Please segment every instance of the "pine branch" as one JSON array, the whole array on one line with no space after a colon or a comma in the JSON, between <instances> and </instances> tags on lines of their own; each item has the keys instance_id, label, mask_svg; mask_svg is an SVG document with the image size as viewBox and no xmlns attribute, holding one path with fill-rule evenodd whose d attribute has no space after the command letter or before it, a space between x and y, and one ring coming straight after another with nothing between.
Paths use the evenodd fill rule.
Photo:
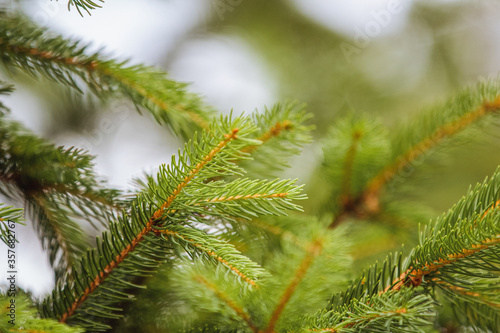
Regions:
<instances>
[{"instance_id":1,"label":"pine branch","mask_svg":"<svg viewBox=\"0 0 500 333\"><path fill-rule=\"evenodd\" d=\"M252 180L243 178L237 179L227 184L215 182L198 190L194 193L190 193L186 192L186 197L190 197L189 204L196 208L192 211L202 214L208 210L212 216L223 216L227 218L247 218L265 215L285 215L285 211L290 210L302 210L299 206L292 203L292 200L303 200L307 197L300 193L303 186L294 186L296 180L282 180L278 179L270 181L264 180ZM256 201L260 204L255 205Z\"/></svg>"},{"instance_id":2,"label":"pine branch","mask_svg":"<svg viewBox=\"0 0 500 333\"><path fill-rule=\"evenodd\" d=\"M277 172L289 167L287 161L289 157L300 153L301 148L312 141L311 132L314 126L307 124L312 115L305 112L304 106L289 102L283 104L277 103L271 109L265 108L263 113L255 112L251 116L257 129L254 138L262 142L257 145L251 145L242 150L243 156L250 155L251 159L243 159L239 162L245 170L249 171L252 176L257 177L266 178L270 176L274 176Z\"/></svg>"},{"instance_id":3,"label":"pine branch","mask_svg":"<svg viewBox=\"0 0 500 333\"><path fill-rule=\"evenodd\" d=\"M375 177L369 182L365 191L365 195L377 195L384 185L388 183L395 177L396 173L403 169L410 163L449 138L455 136L490 115L497 114L500 109L500 87L496 81L482 83L464 91L441 107L436 108L414 120L409 124L399 129L393 140L393 162L389 164Z\"/></svg>"},{"instance_id":4,"label":"pine branch","mask_svg":"<svg viewBox=\"0 0 500 333\"><path fill-rule=\"evenodd\" d=\"M429 294L432 289L446 290L442 295L452 304L468 305L461 308L454 306L468 323L484 329L495 327L500 323L500 300L498 294L500 263L500 168L490 179L477 186L466 195L446 214L437 220L433 228L424 230L420 235L421 244L414 248L410 256L404 261L401 254L395 258L389 257L383 264L380 270L375 265L344 292L334 297L328 310L336 314L336 324L344 323L346 318L340 315L345 307L351 308L363 302L389 294L414 290L422 285ZM487 316L480 313L488 306Z\"/></svg>"},{"instance_id":5,"label":"pine branch","mask_svg":"<svg viewBox=\"0 0 500 333\"><path fill-rule=\"evenodd\" d=\"M383 188L390 184L408 165L414 167L415 161L423 158L452 139L462 137L474 127L486 122L494 116L498 115L500 108L499 84L495 81L488 81L464 91L443 105L435 108L411 121L405 126L400 126L391 139L393 148L382 150L387 153L392 150L390 159L383 155L371 157L375 167L365 167L371 163L369 157L360 160L366 163L364 170L376 171L367 179L359 172L353 172L353 179L360 179L360 186L354 194L348 197L339 194L340 209L330 227L338 225L346 216L352 215L364 218L372 216L380 211L380 198ZM325 149L325 162L329 171L333 173L334 177L339 177L337 170L344 170L336 165L341 161L346 161L346 148L353 144L353 139L345 136L351 132L356 134L354 125L347 126L341 124L334 131ZM382 142L383 134L372 132L374 142ZM345 185L345 180L339 182Z\"/></svg>"},{"instance_id":6,"label":"pine branch","mask_svg":"<svg viewBox=\"0 0 500 333\"><path fill-rule=\"evenodd\" d=\"M196 230L188 230L192 224L204 219L205 214L229 218L234 216L246 218L256 213L282 213L280 207L297 208L288 202L289 198L300 197L298 188L287 181L283 182L277 181L266 183L247 181L248 189L256 183L268 193L287 193L287 198L283 195L272 197L245 197L221 198L235 190L235 182L241 187L242 181L235 181L224 186L222 181L205 183L217 174L232 175L241 173L241 169L231 162L239 156L241 149L256 142L250 138L254 129L245 118L223 118L212 124L211 132L203 132L201 140L194 140L187 143L183 152L173 158L170 166L162 166L156 178L148 177L147 186L131 204L130 212L125 212L118 222L111 224L109 229L97 243L97 248L89 250L83 258L71 281L55 290L51 298L45 300L43 308L44 316L57 318L61 321L79 325L98 331L106 329L106 320L119 317L116 303L130 298L127 290L137 288L133 282L136 278L148 275L182 247L193 257L198 257L200 253L218 265L224 266L241 279L243 274L249 279L260 274L258 266L241 256L230 246ZM276 209L268 203L275 200ZM245 188L241 188L239 192L245 194Z\"/></svg>"},{"instance_id":7,"label":"pine branch","mask_svg":"<svg viewBox=\"0 0 500 333\"><path fill-rule=\"evenodd\" d=\"M435 288L443 300L449 299L453 301L452 305L447 305L452 307L456 320L463 325L474 326L479 322L488 323L484 328L494 331L500 326L500 318L499 313L500 309L500 301L497 289L493 295L490 292L488 296L485 296L483 290L486 289L498 288L498 283L490 283L486 285L480 281L476 286L476 279L472 279L463 287L459 287L443 281L437 278L432 278Z\"/></svg>"},{"instance_id":8,"label":"pine branch","mask_svg":"<svg viewBox=\"0 0 500 333\"><path fill-rule=\"evenodd\" d=\"M188 252L192 255L199 252L215 264L219 263L225 266L233 273L243 281L253 286L256 286L256 279L265 272L262 268L244 256L231 245L214 237L195 229L182 226L171 226L166 229L159 229L154 232L163 235L173 244L178 244L183 248L191 248Z\"/></svg>"},{"instance_id":9,"label":"pine branch","mask_svg":"<svg viewBox=\"0 0 500 333\"><path fill-rule=\"evenodd\" d=\"M232 300L227 297L224 293L219 290L215 284L213 284L206 280L204 276L198 275L196 279L199 283L205 286L215 294L217 298L221 300L237 314L248 326L253 332L257 333L258 329L254 325L251 320L247 312L243 308L238 305Z\"/></svg>"},{"instance_id":10,"label":"pine branch","mask_svg":"<svg viewBox=\"0 0 500 333\"><path fill-rule=\"evenodd\" d=\"M422 328L428 325L433 316L433 303L430 298L424 295L416 295L413 290L406 290L403 292L394 292L370 298L365 298L361 299L355 304L345 307L339 311L325 311L321 312L314 318L309 320L308 325L309 331L318 332L344 333L351 332L382 332L386 331L395 332L426 332Z\"/></svg>"},{"instance_id":11,"label":"pine branch","mask_svg":"<svg viewBox=\"0 0 500 333\"><path fill-rule=\"evenodd\" d=\"M445 215L436 222L436 226L429 231L425 230L421 235L421 245L415 249L413 256L413 263L410 269L397 280L390 289L397 290L407 283L416 286L421 284L426 275L432 276L437 272L440 279L446 278L454 274L463 274L461 266L491 270L500 270L492 265L500 260L495 255L495 251L499 251L498 245L500 241L500 209L500 169L489 179L482 184L478 185L465 196ZM441 244L438 251L436 251L436 244ZM478 265L481 261L490 265Z\"/></svg>"},{"instance_id":12,"label":"pine branch","mask_svg":"<svg viewBox=\"0 0 500 333\"><path fill-rule=\"evenodd\" d=\"M87 238L76 220L84 220L97 228L96 224L105 225L114 217L113 212L121 208L116 202L119 191L104 189L101 182L97 181L93 169L92 161L93 157L73 148L67 149L56 147L43 139L36 137L17 123L0 119L0 138L2 145L0 152L0 192L11 200L24 201L41 239L42 246L47 249L51 265L55 268L56 280L60 279L71 270L72 265L89 245Z\"/></svg>"},{"instance_id":13,"label":"pine branch","mask_svg":"<svg viewBox=\"0 0 500 333\"><path fill-rule=\"evenodd\" d=\"M85 84L90 91L100 98L106 98L120 93L128 97L139 107L147 109L158 123L167 125L177 134L181 134L187 137L193 132L193 128L207 127L208 113L198 97L186 91L186 85L168 79L165 73L156 69L140 65L131 66L124 62L108 59L97 52L88 56L87 46L81 46L76 42L67 41L60 37L54 37L48 31L36 27L24 17L16 16L14 17L1 17L0 22L0 46L1 60L6 67L12 69L19 69L34 77L43 76L71 87L82 92L81 82ZM85 1L77 3L90 3Z\"/></svg>"},{"instance_id":14,"label":"pine branch","mask_svg":"<svg viewBox=\"0 0 500 333\"><path fill-rule=\"evenodd\" d=\"M26 196L27 210L33 218L38 220L36 227L44 249L48 250L50 264L54 269L56 281L62 279L66 274L70 274L73 266L89 245L89 242L80 225L70 218L67 210L57 202L45 196L35 194Z\"/></svg>"},{"instance_id":15,"label":"pine branch","mask_svg":"<svg viewBox=\"0 0 500 333\"><path fill-rule=\"evenodd\" d=\"M304 277L315 258L321 253L323 246L322 239L317 238L309 247L305 256L302 262L296 271L294 277L285 290L273 312L270 319L267 328L263 331L267 333L274 332L274 329L284 309L287 304L300 283Z\"/></svg>"},{"instance_id":16,"label":"pine branch","mask_svg":"<svg viewBox=\"0 0 500 333\"><path fill-rule=\"evenodd\" d=\"M246 331L249 330L256 333L259 331L257 326L252 318L250 302L252 297L258 297L258 289L254 288L242 288L238 280L231 275L226 274L224 270L219 267L213 268L199 261L195 261L194 265L185 263L170 274L174 277L174 285L181 299L188 300L191 308L187 309L191 314L188 319L189 323L185 329L195 329L197 324L194 319L198 316L205 319L202 325L209 325L214 324L219 329L238 329Z\"/></svg>"},{"instance_id":17,"label":"pine branch","mask_svg":"<svg viewBox=\"0 0 500 333\"><path fill-rule=\"evenodd\" d=\"M389 152L389 143L386 132L380 123L367 117L357 120L350 116L340 122L331 129L323 149L325 158L324 167L331 182L335 185L328 203L329 207L334 207L336 217L329 227L334 228L350 214L361 217L365 215L364 209L372 209L362 201L360 196L367 181L386 163Z\"/></svg>"}]
</instances>

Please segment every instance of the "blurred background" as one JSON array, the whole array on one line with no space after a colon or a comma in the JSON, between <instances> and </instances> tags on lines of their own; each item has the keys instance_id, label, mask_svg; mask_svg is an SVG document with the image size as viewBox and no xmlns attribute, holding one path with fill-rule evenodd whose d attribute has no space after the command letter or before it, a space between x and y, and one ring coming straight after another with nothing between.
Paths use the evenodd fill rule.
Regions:
<instances>
[{"instance_id":1,"label":"blurred background","mask_svg":"<svg viewBox=\"0 0 500 333\"><path fill-rule=\"evenodd\" d=\"M3 6L21 10L36 23L68 38L91 44L91 50L100 50L111 57L163 68L173 79L191 83L190 90L204 96L206 102L222 113L251 112L279 101L293 100L307 104L307 110L314 114L315 142L306 148L303 155L294 159L292 169L286 171L283 177L299 178L310 198L305 204L306 212L313 213L322 204L321 197L325 190L319 170L322 160L321 143L330 126L347 113L368 114L381 118L389 128L409 119L421 110L445 100L458 90L483 78L497 77L500 65L500 2L494 1L307 0L117 0L106 0L101 8L81 17L74 8L68 12L67 1L26 0L2 2ZM115 101L103 106L89 96L76 95L48 81L17 78L15 93L2 101L13 110L10 115L38 134L60 145L81 147L96 155L96 170L114 187L128 189L133 178L154 170L181 146L182 142L152 120L147 112L141 117L127 100ZM493 172L500 163L500 138L495 132L498 128L484 127L490 133L478 142L464 143L455 148L445 165L438 164L424 170L416 169L406 176L405 182L419 186L418 197L412 192L404 193L433 208L436 216L446 210L474 184ZM19 286L30 290L37 296L43 296L53 288L52 271L34 233L26 228L21 233Z\"/></svg>"}]
</instances>

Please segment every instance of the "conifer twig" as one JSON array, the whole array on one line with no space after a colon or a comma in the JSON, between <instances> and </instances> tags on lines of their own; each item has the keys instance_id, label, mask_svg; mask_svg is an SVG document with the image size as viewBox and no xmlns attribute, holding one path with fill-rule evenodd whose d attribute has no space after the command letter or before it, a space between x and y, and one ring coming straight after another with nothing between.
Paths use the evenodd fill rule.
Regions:
<instances>
[{"instance_id":1,"label":"conifer twig","mask_svg":"<svg viewBox=\"0 0 500 333\"><path fill-rule=\"evenodd\" d=\"M82 10L84 10L87 14L91 15L89 10L92 10L96 8L101 8L101 6L97 2L102 2L103 4L104 0L69 0L68 3L68 8L69 10L74 6L79 14L83 16Z\"/></svg>"},{"instance_id":2,"label":"conifer twig","mask_svg":"<svg viewBox=\"0 0 500 333\"><path fill-rule=\"evenodd\" d=\"M384 289L381 293L391 290L399 290L404 286L409 286L418 287L422 282L424 277L432 273L436 272L443 267L451 264L471 256L479 252L490 248L496 245L500 244L500 234L497 234L496 236L482 240L481 243L471 244L469 248L464 248L459 252L448 254L445 259L441 258L436 261L429 263L427 262L419 268L414 268L410 267L407 271L403 272L400 277L393 281L393 283ZM486 209L479 220L482 220L490 214L500 207L500 200L496 200L488 209ZM476 221L474 221L473 225L476 225Z\"/></svg>"},{"instance_id":3,"label":"conifer twig","mask_svg":"<svg viewBox=\"0 0 500 333\"><path fill-rule=\"evenodd\" d=\"M68 318L72 316L78 308L96 289L111 273L137 246L140 242L144 240L144 236L153 231L153 227L159 220L182 190L207 163L213 159L215 155L231 141L237 137L238 129L233 129L230 134L226 134L224 140L220 142L217 146L196 165L176 188L161 206L161 207L154 212L149 220L144 227L114 259L93 279L84 291L82 295L78 296L68 309L62 315L59 320L60 323L66 322Z\"/></svg>"},{"instance_id":4,"label":"conifer twig","mask_svg":"<svg viewBox=\"0 0 500 333\"><path fill-rule=\"evenodd\" d=\"M406 307L403 307L398 309L389 311L377 312L373 312L366 316L362 316L361 318L357 318L354 320L349 320L346 324L339 328L330 327L330 328L313 329L309 329L309 331L314 332L323 332L340 333L343 329L348 328L346 329L352 328L360 324L368 325L372 321L393 316L398 316L404 314L408 311Z\"/></svg>"},{"instance_id":5,"label":"conifer twig","mask_svg":"<svg viewBox=\"0 0 500 333\"><path fill-rule=\"evenodd\" d=\"M487 239L480 243L471 245L471 249L464 249L460 252L447 255L447 259L440 259L436 262L426 263L420 268L410 268L398 278L389 286L380 293L383 293L392 290L399 290L406 286L411 286L416 287L420 286L425 276L436 272L440 269L446 266L473 255L479 252L490 248L496 245L500 244L500 233L494 239Z\"/></svg>"},{"instance_id":6,"label":"conifer twig","mask_svg":"<svg viewBox=\"0 0 500 333\"><path fill-rule=\"evenodd\" d=\"M166 229L159 229L154 231L157 234L161 234L166 235L173 236L179 239L188 243L194 247L202 251L219 262L227 267L243 280L253 286L257 286L256 282L252 279L243 273L241 268L239 268L229 262L212 250L208 248L204 245L199 243L180 234L179 232Z\"/></svg>"},{"instance_id":7,"label":"conifer twig","mask_svg":"<svg viewBox=\"0 0 500 333\"><path fill-rule=\"evenodd\" d=\"M121 62L106 58L98 53L87 55L87 47L74 42L68 41L60 37L54 37L44 29L39 28L22 16L15 16L9 17L4 13L0 18L0 48L1 60L8 69L19 68L32 76L37 77L41 75L71 87L80 92L82 81L97 97L106 98L119 92L130 98L135 104L148 110L160 124L168 124L175 133L183 135L187 137L196 127L207 128L207 117L211 111L203 105L199 97L186 91L186 84L173 81L168 79L166 73L156 69L140 65L133 66L127 65L127 61Z\"/></svg>"},{"instance_id":8,"label":"conifer twig","mask_svg":"<svg viewBox=\"0 0 500 333\"><path fill-rule=\"evenodd\" d=\"M283 131L288 131L292 129L293 125L291 121L289 120L282 120L284 121L279 121L266 132L256 139L264 143L265 143L271 139L271 138L279 136ZM251 153L259 147L261 145L251 145L246 147L241 151L244 153Z\"/></svg>"},{"instance_id":9,"label":"conifer twig","mask_svg":"<svg viewBox=\"0 0 500 333\"><path fill-rule=\"evenodd\" d=\"M296 270L293 278L286 288L273 312L270 319L267 327L264 331L264 333L272 333L285 307L293 295L298 286L303 279L314 260L321 252L322 248L323 248L322 239L318 238L312 242L312 243L309 247L304 258L301 263L298 269Z\"/></svg>"},{"instance_id":10,"label":"conifer twig","mask_svg":"<svg viewBox=\"0 0 500 333\"><path fill-rule=\"evenodd\" d=\"M251 330L255 333L259 332L258 328L254 325L248 313L241 307L237 304L221 291L212 283L208 281L201 275L195 276L196 281L208 288L222 301L232 309L247 325Z\"/></svg>"},{"instance_id":11,"label":"conifer twig","mask_svg":"<svg viewBox=\"0 0 500 333\"><path fill-rule=\"evenodd\" d=\"M411 163L417 158L433 148L447 138L457 134L487 115L496 112L500 110L500 95L489 101L485 101L478 107L471 111L467 112L456 119L445 123L440 126L431 134L423 138L400 155L394 158L392 162L386 166L377 174L371 179L367 183L363 191L355 197L345 197L345 182L342 183L341 208L339 212L335 215L333 220L329 227L334 228L344 220L346 216L351 214L360 217L372 216L380 211L380 200L381 190L396 176L399 171L403 169ZM347 158L351 152L349 149Z\"/></svg>"},{"instance_id":12,"label":"conifer twig","mask_svg":"<svg viewBox=\"0 0 500 333\"><path fill-rule=\"evenodd\" d=\"M418 157L438 144L443 140L461 131L487 114L500 110L500 95L492 101L486 101L476 109L465 114L455 121L445 124L438 129L430 136L426 138L412 147L404 154L396 159L393 164L390 164L369 182L363 195L365 197L378 196L381 188L391 180L396 174L400 170L410 163Z\"/></svg>"}]
</instances>

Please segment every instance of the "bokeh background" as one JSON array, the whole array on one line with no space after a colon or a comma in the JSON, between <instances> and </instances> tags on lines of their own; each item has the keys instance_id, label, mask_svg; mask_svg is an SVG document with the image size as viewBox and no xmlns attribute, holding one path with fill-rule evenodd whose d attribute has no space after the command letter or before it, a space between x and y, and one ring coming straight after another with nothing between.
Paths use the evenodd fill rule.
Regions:
<instances>
[{"instance_id":1,"label":"bokeh background","mask_svg":"<svg viewBox=\"0 0 500 333\"><path fill-rule=\"evenodd\" d=\"M12 10L21 10L36 23L68 38L90 44L92 50L100 50L111 57L163 68L173 79L191 83L190 90L204 96L206 102L222 113L251 112L279 101L293 100L307 104L307 110L314 114L315 140L282 176L300 179L310 197L304 208L312 213L323 204L322 197L327 190L319 170L322 160L321 144L328 130L338 119L347 114L367 114L381 118L388 128L408 120L418 112L445 99L460 89L481 79L497 76L500 68L500 3L492 1L309 0L106 0L102 7L82 17L74 9L67 11L67 1L26 0L2 2L2 6ZM16 76L16 91L3 102L12 109L11 116L38 134L60 145L82 147L94 154L97 171L115 188L129 189L133 178L154 170L181 146L182 142L152 120L146 112L141 118L127 100L119 100L103 105L88 95L78 95L50 82ZM486 126L484 138L471 143L463 142L452 151L447 161L410 172L405 179L408 184L418 185L419 191L402 193L427 204L439 215L466 192L468 187L492 173L500 163L500 140L497 127ZM21 234L19 250L19 286L41 297L51 290L54 282L47 258L29 225Z\"/></svg>"}]
</instances>

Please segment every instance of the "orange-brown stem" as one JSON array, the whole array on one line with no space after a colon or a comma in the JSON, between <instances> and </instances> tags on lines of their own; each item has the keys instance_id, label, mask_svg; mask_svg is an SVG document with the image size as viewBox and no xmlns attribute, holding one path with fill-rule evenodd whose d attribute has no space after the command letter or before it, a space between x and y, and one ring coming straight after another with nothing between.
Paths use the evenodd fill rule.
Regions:
<instances>
[{"instance_id":1,"label":"orange-brown stem","mask_svg":"<svg viewBox=\"0 0 500 333\"><path fill-rule=\"evenodd\" d=\"M244 196L240 195L225 197L220 197L209 200L205 201L209 203L217 202L221 202L239 200L253 199L264 198L282 198L286 197L289 193L282 193L268 194L264 193L262 194L258 194L248 195Z\"/></svg>"},{"instance_id":2,"label":"orange-brown stem","mask_svg":"<svg viewBox=\"0 0 500 333\"><path fill-rule=\"evenodd\" d=\"M293 128L292 122L288 120L285 120L281 122L277 122L273 127L271 127L269 131L265 133L256 140L258 140L263 142L263 143L271 139L271 138L279 136L283 131L289 130ZM246 153L250 153L252 152L260 146L256 145L252 145L243 149L242 152Z\"/></svg>"},{"instance_id":3,"label":"orange-brown stem","mask_svg":"<svg viewBox=\"0 0 500 333\"><path fill-rule=\"evenodd\" d=\"M441 258L433 263L426 263L420 268L410 268L406 271L389 286L379 293L386 292L390 290L399 290L403 287L408 286L419 287L423 280L423 277L437 271L441 268L462 259L466 258L483 250L487 249L500 243L500 234L495 237L496 238L486 240L479 244L473 244L470 249L463 249L460 253L448 254L446 259Z\"/></svg>"},{"instance_id":4,"label":"orange-brown stem","mask_svg":"<svg viewBox=\"0 0 500 333\"><path fill-rule=\"evenodd\" d=\"M500 234L491 239L487 239L482 242L483 243L471 245L471 249L463 249L460 253L448 254L446 259L441 258L436 262L430 263L426 263L423 267L418 269L410 268L394 281L393 281L392 285L384 289L381 293L391 290L399 290L404 286L419 286L422 282L424 276L435 272L442 267L462 259L500 243ZM487 214L500 207L500 200L498 200L490 207L485 211L480 220L485 218Z\"/></svg>"},{"instance_id":5,"label":"orange-brown stem","mask_svg":"<svg viewBox=\"0 0 500 333\"><path fill-rule=\"evenodd\" d=\"M150 219L146 225L136 237L132 241L127 247L122 250L120 254L116 256L114 260L112 261L98 274L84 291L80 297L76 299L69 309L62 315L59 321L60 323L66 322L67 319L72 316L77 309L88 297L109 275L127 256L130 253L135 249L138 244L142 241L144 236L152 230L152 227L155 221L154 219Z\"/></svg>"},{"instance_id":6,"label":"orange-brown stem","mask_svg":"<svg viewBox=\"0 0 500 333\"><path fill-rule=\"evenodd\" d=\"M25 54L31 57L37 58L53 62L60 63L64 65L69 65L79 67L84 67L90 70L94 69L98 62L91 60L82 60L77 57L65 57L54 53L50 51L43 51L36 48L32 48L20 46L16 46L7 44L0 38L0 45L3 45L8 52Z\"/></svg>"},{"instance_id":7,"label":"orange-brown stem","mask_svg":"<svg viewBox=\"0 0 500 333\"><path fill-rule=\"evenodd\" d=\"M93 68L95 70L100 70L101 72L109 77L111 77L120 82L125 86L129 87L140 95L146 99L150 101L161 109L168 112L169 108L168 104L161 99L152 94L146 89L137 83L119 75L116 71L113 71L107 68L102 68L97 62ZM208 129L208 123L197 114L191 111L187 110L186 111L182 105L176 105L176 109L181 109L182 111L187 113L192 120L202 128Z\"/></svg>"}]
</instances>

